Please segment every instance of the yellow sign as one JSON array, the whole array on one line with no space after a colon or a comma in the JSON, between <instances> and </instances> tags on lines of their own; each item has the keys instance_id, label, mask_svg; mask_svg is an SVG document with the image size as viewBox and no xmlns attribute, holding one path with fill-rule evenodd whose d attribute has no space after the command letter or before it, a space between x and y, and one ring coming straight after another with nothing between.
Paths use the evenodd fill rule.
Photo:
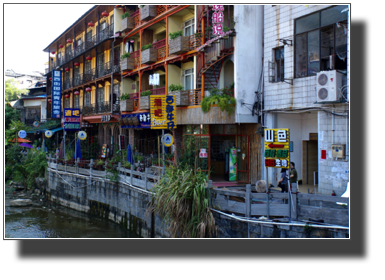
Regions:
<instances>
[{"instance_id":1,"label":"yellow sign","mask_svg":"<svg viewBox=\"0 0 385 280\"><path fill-rule=\"evenodd\" d=\"M172 145L174 141L174 139L172 135L170 134L165 134L162 141L163 141L164 145L167 147L173 146Z\"/></svg>"},{"instance_id":2,"label":"yellow sign","mask_svg":"<svg viewBox=\"0 0 385 280\"><path fill-rule=\"evenodd\" d=\"M290 158L289 145L290 141L289 134L289 129L265 129L264 139L265 145L265 167L284 168L289 168Z\"/></svg>"},{"instance_id":3,"label":"yellow sign","mask_svg":"<svg viewBox=\"0 0 385 280\"><path fill-rule=\"evenodd\" d=\"M78 134L78 138L81 140L85 140L87 137L87 133L84 131L80 131Z\"/></svg>"},{"instance_id":4,"label":"yellow sign","mask_svg":"<svg viewBox=\"0 0 385 280\"><path fill-rule=\"evenodd\" d=\"M175 96L169 95L168 96L164 95L151 95L150 98L151 125L151 129L173 129L177 127L176 112L176 103Z\"/></svg>"},{"instance_id":5,"label":"yellow sign","mask_svg":"<svg viewBox=\"0 0 385 280\"><path fill-rule=\"evenodd\" d=\"M48 130L45 131L45 136L48 138L52 137L53 134L52 131Z\"/></svg>"}]
</instances>

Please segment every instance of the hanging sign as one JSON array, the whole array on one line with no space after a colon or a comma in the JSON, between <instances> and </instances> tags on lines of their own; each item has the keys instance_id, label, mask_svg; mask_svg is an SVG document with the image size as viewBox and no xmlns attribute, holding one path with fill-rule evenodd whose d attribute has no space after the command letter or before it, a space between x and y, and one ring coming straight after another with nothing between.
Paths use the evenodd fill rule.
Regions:
<instances>
[{"instance_id":1,"label":"hanging sign","mask_svg":"<svg viewBox=\"0 0 385 280\"><path fill-rule=\"evenodd\" d=\"M23 138L25 138L27 135L26 131L22 130L21 129L18 133L18 137Z\"/></svg>"},{"instance_id":2,"label":"hanging sign","mask_svg":"<svg viewBox=\"0 0 385 280\"><path fill-rule=\"evenodd\" d=\"M151 118L150 113L139 113L137 114L133 114L121 115L122 120L121 124L121 128L151 128Z\"/></svg>"},{"instance_id":3,"label":"hanging sign","mask_svg":"<svg viewBox=\"0 0 385 280\"><path fill-rule=\"evenodd\" d=\"M39 122L38 121L34 121L33 124L34 127L38 127L39 126Z\"/></svg>"},{"instance_id":4,"label":"hanging sign","mask_svg":"<svg viewBox=\"0 0 385 280\"><path fill-rule=\"evenodd\" d=\"M84 131L79 131L78 134L78 138L81 140L85 140L87 137L87 133Z\"/></svg>"},{"instance_id":5,"label":"hanging sign","mask_svg":"<svg viewBox=\"0 0 385 280\"><path fill-rule=\"evenodd\" d=\"M52 137L53 133L51 132L53 131L47 130L45 132L45 137L49 138Z\"/></svg>"},{"instance_id":6,"label":"hanging sign","mask_svg":"<svg viewBox=\"0 0 385 280\"><path fill-rule=\"evenodd\" d=\"M102 115L101 118L101 122L109 122L111 119L111 115Z\"/></svg>"},{"instance_id":7,"label":"hanging sign","mask_svg":"<svg viewBox=\"0 0 385 280\"><path fill-rule=\"evenodd\" d=\"M151 95L150 98L151 125L151 129L173 129L177 127L176 112L176 103L175 96L169 95L168 96L162 95Z\"/></svg>"},{"instance_id":8,"label":"hanging sign","mask_svg":"<svg viewBox=\"0 0 385 280\"><path fill-rule=\"evenodd\" d=\"M290 140L289 135L289 129L265 129L265 134L264 138L265 146L265 166L268 167L280 168L284 168L288 169L290 160L289 144Z\"/></svg>"},{"instance_id":9,"label":"hanging sign","mask_svg":"<svg viewBox=\"0 0 385 280\"><path fill-rule=\"evenodd\" d=\"M103 144L102 149L102 153L101 157L105 158L106 157L107 149L107 144Z\"/></svg>"},{"instance_id":10,"label":"hanging sign","mask_svg":"<svg viewBox=\"0 0 385 280\"><path fill-rule=\"evenodd\" d=\"M80 130L80 109L76 108L64 108L64 124L63 126L65 131L76 131Z\"/></svg>"},{"instance_id":11,"label":"hanging sign","mask_svg":"<svg viewBox=\"0 0 385 280\"><path fill-rule=\"evenodd\" d=\"M53 70L52 73L53 78L52 87L52 104L51 102L52 110L52 118L61 118L61 86L62 80L61 75L61 71L57 70Z\"/></svg>"},{"instance_id":12,"label":"hanging sign","mask_svg":"<svg viewBox=\"0 0 385 280\"><path fill-rule=\"evenodd\" d=\"M213 10L212 19L213 35L222 35L223 31L223 24L224 16L223 12L224 10L224 6L222 5L213 5Z\"/></svg>"},{"instance_id":13,"label":"hanging sign","mask_svg":"<svg viewBox=\"0 0 385 280\"><path fill-rule=\"evenodd\" d=\"M172 145L174 141L174 139L172 135L170 134L165 134L163 138L163 144L167 147L173 146Z\"/></svg>"},{"instance_id":14,"label":"hanging sign","mask_svg":"<svg viewBox=\"0 0 385 280\"><path fill-rule=\"evenodd\" d=\"M199 157L202 158L207 158L207 154L206 149L200 149Z\"/></svg>"}]
</instances>

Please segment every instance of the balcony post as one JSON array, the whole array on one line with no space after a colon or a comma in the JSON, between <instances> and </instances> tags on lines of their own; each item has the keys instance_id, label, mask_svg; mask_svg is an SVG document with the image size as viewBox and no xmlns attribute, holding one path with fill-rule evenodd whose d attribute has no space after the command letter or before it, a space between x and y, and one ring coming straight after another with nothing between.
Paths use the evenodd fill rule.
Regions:
<instances>
[{"instance_id":1,"label":"balcony post","mask_svg":"<svg viewBox=\"0 0 385 280\"><path fill-rule=\"evenodd\" d=\"M139 70L139 84L138 99L138 108L140 108L141 95L139 94L141 93L142 75L143 74L142 71Z\"/></svg>"},{"instance_id":2,"label":"balcony post","mask_svg":"<svg viewBox=\"0 0 385 280\"><path fill-rule=\"evenodd\" d=\"M97 39L97 43L99 43L100 39L100 16L99 9L97 9L98 19L98 29L97 34L98 32Z\"/></svg>"},{"instance_id":3,"label":"balcony post","mask_svg":"<svg viewBox=\"0 0 385 280\"><path fill-rule=\"evenodd\" d=\"M169 36L168 38L169 32L169 27L168 16L166 16L166 57L170 56L169 55ZM168 7L168 5L166 5L166 10Z\"/></svg>"},{"instance_id":4,"label":"balcony post","mask_svg":"<svg viewBox=\"0 0 385 280\"><path fill-rule=\"evenodd\" d=\"M111 76L110 93L110 99L109 97L110 101L111 107L110 106L111 110L111 115L113 112L113 76L114 70L113 72L114 60L114 41L112 41L112 53L111 58L112 56L112 61L110 61L111 72Z\"/></svg>"}]
</instances>

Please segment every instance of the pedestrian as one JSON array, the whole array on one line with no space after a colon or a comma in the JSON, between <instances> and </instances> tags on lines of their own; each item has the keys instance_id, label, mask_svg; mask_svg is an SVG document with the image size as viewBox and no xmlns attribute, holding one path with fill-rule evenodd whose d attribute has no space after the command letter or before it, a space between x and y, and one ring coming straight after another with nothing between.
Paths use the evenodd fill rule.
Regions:
<instances>
[{"instance_id":1,"label":"pedestrian","mask_svg":"<svg viewBox=\"0 0 385 280\"><path fill-rule=\"evenodd\" d=\"M278 187L282 188L281 189L282 194L283 192L287 192L287 186L288 178L286 173L286 169L284 168L282 168L281 171L281 177L278 183Z\"/></svg>"},{"instance_id":2,"label":"pedestrian","mask_svg":"<svg viewBox=\"0 0 385 280\"><path fill-rule=\"evenodd\" d=\"M295 164L294 162L290 162L290 170L291 168L290 175L290 191L292 188L292 183L297 184L297 172L295 168Z\"/></svg>"}]
</instances>

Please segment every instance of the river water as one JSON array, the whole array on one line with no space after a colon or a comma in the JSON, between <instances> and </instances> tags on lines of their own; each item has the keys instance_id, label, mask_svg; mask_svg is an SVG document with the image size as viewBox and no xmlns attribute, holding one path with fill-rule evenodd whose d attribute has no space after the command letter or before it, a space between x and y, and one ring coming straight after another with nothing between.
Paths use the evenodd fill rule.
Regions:
<instances>
[{"instance_id":1,"label":"river water","mask_svg":"<svg viewBox=\"0 0 385 280\"><path fill-rule=\"evenodd\" d=\"M15 194L5 194L5 238L15 239L26 238L140 238L136 234L131 232L117 224L107 220L61 206L55 206L49 201L45 201L43 196L34 195L34 205L25 207L10 207L10 202L12 199L27 198L31 198L31 196L24 196L18 192Z\"/></svg>"}]
</instances>

